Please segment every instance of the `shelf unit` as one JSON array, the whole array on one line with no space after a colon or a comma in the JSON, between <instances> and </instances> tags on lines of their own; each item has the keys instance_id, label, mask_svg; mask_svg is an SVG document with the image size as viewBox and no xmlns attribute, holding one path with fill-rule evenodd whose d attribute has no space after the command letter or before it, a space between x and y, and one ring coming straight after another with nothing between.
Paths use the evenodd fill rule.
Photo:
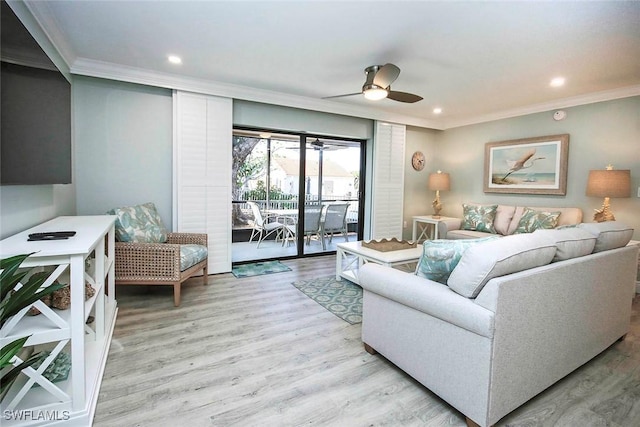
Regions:
<instances>
[{"instance_id":1,"label":"shelf unit","mask_svg":"<svg viewBox=\"0 0 640 427\"><path fill-rule=\"evenodd\" d=\"M28 267L38 267L52 271L45 287L55 280L70 284L71 298L71 308L64 310L53 309L38 301L32 304L42 312L36 316L26 315L29 308L25 308L7 321L0 331L0 346L19 338L30 335L25 346L34 346L36 350L49 349L51 353L38 369L26 368L0 403L0 418L2 426L42 426L46 425L89 426L92 422L117 314L117 303L115 297L114 262L114 228L115 216L98 216L62 216L0 241L0 258L6 258L15 255L34 252L21 266ZM64 348L71 352L71 372L66 380L52 383L41 374ZM30 232L76 231L76 235L66 240L36 241L27 241ZM85 301L85 282L95 290L95 295ZM89 326L86 322L91 314L95 318Z\"/></svg>"}]
</instances>

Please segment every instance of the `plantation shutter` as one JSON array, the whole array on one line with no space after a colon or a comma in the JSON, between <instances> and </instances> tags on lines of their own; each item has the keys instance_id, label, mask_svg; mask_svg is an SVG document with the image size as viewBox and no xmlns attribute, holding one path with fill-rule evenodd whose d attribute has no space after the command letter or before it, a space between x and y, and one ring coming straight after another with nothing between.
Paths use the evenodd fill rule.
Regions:
<instances>
[{"instance_id":1,"label":"plantation shutter","mask_svg":"<svg viewBox=\"0 0 640 427\"><path fill-rule=\"evenodd\" d=\"M376 122L375 128L373 154L373 179L371 239L392 238L402 239L403 207L404 167L406 126L402 125Z\"/></svg>"},{"instance_id":2,"label":"plantation shutter","mask_svg":"<svg viewBox=\"0 0 640 427\"><path fill-rule=\"evenodd\" d=\"M231 178L232 156L232 100L227 98L208 96L178 91L174 91L174 220L173 229L179 232L196 232L208 234L209 265L209 274L231 271L231 238L232 228L231 221L232 191Z\"/></svg>"}]
</instances>

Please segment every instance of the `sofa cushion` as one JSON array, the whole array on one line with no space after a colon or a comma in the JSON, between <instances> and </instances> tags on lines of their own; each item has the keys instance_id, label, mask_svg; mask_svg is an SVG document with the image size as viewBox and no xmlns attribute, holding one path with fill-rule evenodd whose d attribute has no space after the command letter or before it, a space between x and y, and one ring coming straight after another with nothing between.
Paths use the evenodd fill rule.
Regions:
<instances>
[{"instance_id":1,"label":"sofa cushion","mask_svg":"<svg viewBox=\"0 0 640 427\"><path fill-rule=\"evenodd\" d=\"M470 230L451 230L446 233L446 239L450 240L473 239L481 238L491 236L494 234L490 233L482 232Z\"/></svg>"},{"instance_id":2,"label":"sofa cushion","mask_svg":"<svg viewBox=\"0 0 640 427\"><path fill-rule=\"evenodd\" d=\"M485 232L495 234L494 221L498 205L479 205L463 204L463 220L461 225L461 229Z\"/></svg>"},{"instance_id":3,"label":"sofa cushion","mask_svg":"<svg viewBox=\"0 0 640 427\"><path fill-rule=\"evenodd\" d=\"M547 236L529 233L507 236L470 247L463 254L459 262L450 275L447 283L450 288L461 295L470 298L475 298L487 282L493 278L548 264L552 261L556 251L555 242Z\"/></svg>"},{"instance_id":4,"label":"sofa cushion","mask_svg":"<svg viewBox=\"0 0 640 427\"><path fill-rule=\"evenodd\" d=\"M180 271L184 271L189 268L193 266L207 258L208 254L207 247L202 245L194 244L184 244L180 246Z\"/></svg>"},{"instance_id":5,"label":"sofa cushion","mask_svg":"<svg viewBox=\"0 0 640 427\"><path fill-rule=\"evenodd\" d=\"M627 245L633 236L634 229L618 221L606 221L608 222L592 223L583 223L579 225L579 228L587 231L596 237L595 247L593 251L594 253L622 247Z\"/></svg>"},{"instance_id":6,"label":"sofa cushion","mask_svg":"<svg viewBox=\"0 0 640 427\"><path fill-rule=\"evenodd\" d=\"M552 229L556 227L560 213L559 211L555 212L538 211L530 208L525 208L517 227L512 234L529 233L536 231L534 230L543 229Z\"/></svg>"},{"instance_id":7,"label":"sofa cushion","mask_svg":"<svg viewBox=\"0 0 640 427\"><path fill-rule=\"evenodd\" d=\"M538 235L543 234L554 240L557 248L553 261L560 261L587 255L592 253L596 242L596 237L589 232L579 228L566 226L566 228L549 230L543 229L536 230L534 234Z\"/></svg>"},{"instance_id":8,"label":"sofa cushion","mask_svg":"<svg viewBox=\"0 0 640 427\"><path fill-rule=\"evenodd\" d=\"M464 252L471 246L498 238L498 236L484 237L486 238L474 239L450 240L428 240L423 243L423 253L418 263L415 274L422 277L444 284L446 284L448 278L452 271L458 263Z\"/></svg>"},{"instance_id":9,"label":"sofa cushion","mask_svg":"<svg viewBox=\"0 0 640 427\"><path fill-rule=\"evenodd\" d=\"M167 231L160 217L154 204L150 202L134 206L114 208L107 213L117 216L115 223L115 229L116 239L121 242L150 243L164 243L167 239Z\"/></svg>"}]
</instances>

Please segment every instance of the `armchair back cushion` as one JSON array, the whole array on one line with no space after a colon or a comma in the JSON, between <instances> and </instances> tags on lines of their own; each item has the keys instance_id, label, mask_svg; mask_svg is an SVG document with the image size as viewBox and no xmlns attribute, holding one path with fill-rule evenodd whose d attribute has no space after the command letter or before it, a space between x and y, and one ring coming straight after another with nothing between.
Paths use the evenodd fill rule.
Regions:
<instances>
[{"instance_id":1,"label":"armchair back cushion","mask_svg":"<svg viewBox=\"0 0 640 427\"><path fill-rule=\"evenodd\" d=\"M114 208L107 213L117 216L115 223L115 227L116 239L121 242L148 243L164 243L167 239L167 230L153 203L149 202L143 204L127 207Z\"/></svg>"}]
</instances>

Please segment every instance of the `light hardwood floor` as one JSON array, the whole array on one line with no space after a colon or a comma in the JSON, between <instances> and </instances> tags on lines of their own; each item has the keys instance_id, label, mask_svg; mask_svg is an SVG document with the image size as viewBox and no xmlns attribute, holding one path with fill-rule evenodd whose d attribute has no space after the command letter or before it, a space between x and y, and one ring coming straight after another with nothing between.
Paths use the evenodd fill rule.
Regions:
<instances>
[{"instance_id":1,"label":"light hardwood floor","mask_svg":"<svg viewBox=\"0 0 640 427\"><path fill-rule=\"evenodd\" d=\"M284 261L293 271L238 280L230 274L212 275L206 287L197 278L183 286L182 306L174 309L171 288L121 287L116 290L120 310L95 415L94 426L297 426L465 426L462 415L382 357L366 353L360 340L361 326L348 324L324 309L291 285L293 281L329 276L335 273L335 255ZM640 426L640 299L635 297L631 333L625 341L619 342L590 362L500 421L498 426Z\"/></svg>"}]
</instances>

